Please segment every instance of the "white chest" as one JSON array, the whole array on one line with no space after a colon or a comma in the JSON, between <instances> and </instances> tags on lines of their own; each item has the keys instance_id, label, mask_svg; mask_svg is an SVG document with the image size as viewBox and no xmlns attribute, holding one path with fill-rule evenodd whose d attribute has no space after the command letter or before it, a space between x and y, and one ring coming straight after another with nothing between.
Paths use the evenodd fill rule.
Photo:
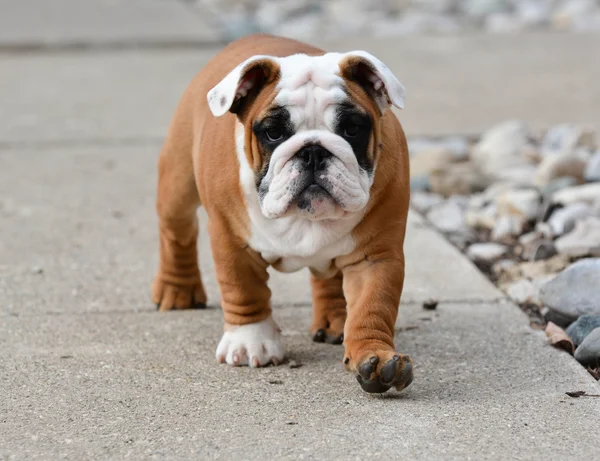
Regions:
<instances>
[{"instance_id":1,"label":"white chest","mask_svg":"<svg viewBox=\"0 0 600 461\"><path fill-rule=\"evenodd\" d=\"M312 221L296 217L282 218L275 220L264 219L259 209L249 209L251 224L251 237L248 243L253 249L260 253L265 260L272 264L276 263L275 268L283 272L293 272L308 266L318 272L325 272L330 268L332 260L341 255L347 254L354 250L355 243L351 233L356 223L357 219L350 219L345 222L337 221L332 222Z\"/></svg>"}]
</instances>

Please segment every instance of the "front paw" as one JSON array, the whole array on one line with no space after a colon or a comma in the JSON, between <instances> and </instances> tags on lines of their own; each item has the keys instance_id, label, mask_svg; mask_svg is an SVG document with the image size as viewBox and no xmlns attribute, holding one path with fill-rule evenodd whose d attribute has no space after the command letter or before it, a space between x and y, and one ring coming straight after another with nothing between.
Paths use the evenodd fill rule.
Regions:
<instances>
[{"instance_id":1,"label":"front paw","mask_svg":"<svg viewBox=\"0 0 600 461\"><path fill-rule=\"evenodd\" d=\"M358 354L356 358L347 356L344 361L346 368L357 373L357 379L363 390L369 393L384 393L392 387L394 387L399 391L409 386L413 379L413 370L412 359L407 355L399 354L393 350L381 350L377 351L370 351Z\"/></svg>"},{"instance_id":2,"label":"front paw","mask_svg":"<svg viewBox=\"0 0 600 461\"><path fill-rule=\"evenodd\" d=\"M277 365L283 362L284 356L284 351L281 340L281 332L277 325L271 317L261 322L238 326L226 326L226 330L217 348L216 355L218 363L226 363L232 366L243 366L260 367L270 364Z\"/></svg>"},{"instance_id":3,"label":"front paw","mask_svg":"<svg viewBox=\"0 0 600 461\"><path fill-rule=\"evenodd\" d=\"M159 311L163 311L189 309L202 309L206 308L207 298L199 275L191 278L178 281L180 283L172 283L165 281L159 274L155 279L152 285L152 299Z\"/></svg>"}]
</instances>

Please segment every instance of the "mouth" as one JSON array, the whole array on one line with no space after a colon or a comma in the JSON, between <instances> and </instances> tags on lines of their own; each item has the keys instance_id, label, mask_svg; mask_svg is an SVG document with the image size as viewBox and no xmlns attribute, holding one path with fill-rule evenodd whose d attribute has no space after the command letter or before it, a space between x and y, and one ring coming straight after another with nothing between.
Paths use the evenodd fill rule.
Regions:
<instances>
[{"instance_id":1,"label":"mouth","mask_svg":"<svg viewBox=\"0 0 600 461\"><path fill-rule=\"evenodd\" d=\"M318 211L324 207L328 207L337 203L331 194L324 188L320 185L313 183L306 187L298 196L296 202L297 209L302 212L313 214L318 213Z\"/></svg>"}]
</instances>

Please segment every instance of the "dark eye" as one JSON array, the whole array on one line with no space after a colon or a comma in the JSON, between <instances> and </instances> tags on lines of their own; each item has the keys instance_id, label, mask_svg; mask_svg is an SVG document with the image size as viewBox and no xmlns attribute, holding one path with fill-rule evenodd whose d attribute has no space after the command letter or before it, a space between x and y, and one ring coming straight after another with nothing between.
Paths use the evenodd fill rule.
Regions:
<instances>
[{"instance_id":1,"label":"dark eye","mask_svg":"<svg viewBox=\"0 0 600 461\"><path fill-rule=\"evenodd\" d=\"M349 138L353 138L358 136L360 132L360 126L355 124L348 124L344 129L344 136Z\"/></svg>"},{"instance_id":2,"label":"dark eye","mask_svg":"<svg viewBox=\"0 0 600 461\"><path fill-rule=\"evenodd\" d=\"M272 128L268 128L265 132L267 137L269 141L273 142L281 140L283 136L283 131L281 128L275 127L270 127Z\"/></svg>"}]
</instances>

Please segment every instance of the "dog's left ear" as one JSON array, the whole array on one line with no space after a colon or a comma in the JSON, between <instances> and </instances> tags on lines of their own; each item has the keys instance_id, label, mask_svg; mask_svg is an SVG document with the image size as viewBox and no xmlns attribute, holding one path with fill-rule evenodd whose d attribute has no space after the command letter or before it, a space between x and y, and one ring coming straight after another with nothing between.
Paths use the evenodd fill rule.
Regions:
<instances>
[{"instance_id":1,"label":"dog's left ear","mask_svg":"<svg viewBox=\"0 0 600 461\"><path fill-rule=\"evenodd\" d=\"M279 73L279 65L276 58L270 56L256 55L246 60L235 68L207 93L208 106L215 117L221 116L228 112L239 113L246 102L255 97L265 84L276 78Z\"/></svg>"},{"instance_id":2,"label":"dog's left ear","mask_svg":"<svg viewBox=\"0 0 600 461\"><path fill-rule=\"evenodd\" d=\"M382 113L392 105L400 109L404 108L405 91L404 87L386 65L377 58L369 53L364 51L353 51L342 55L339 65L342 77L355 82L362 86L365 90L376 102L379 108Z\"/></svg>"}]
</instances>

